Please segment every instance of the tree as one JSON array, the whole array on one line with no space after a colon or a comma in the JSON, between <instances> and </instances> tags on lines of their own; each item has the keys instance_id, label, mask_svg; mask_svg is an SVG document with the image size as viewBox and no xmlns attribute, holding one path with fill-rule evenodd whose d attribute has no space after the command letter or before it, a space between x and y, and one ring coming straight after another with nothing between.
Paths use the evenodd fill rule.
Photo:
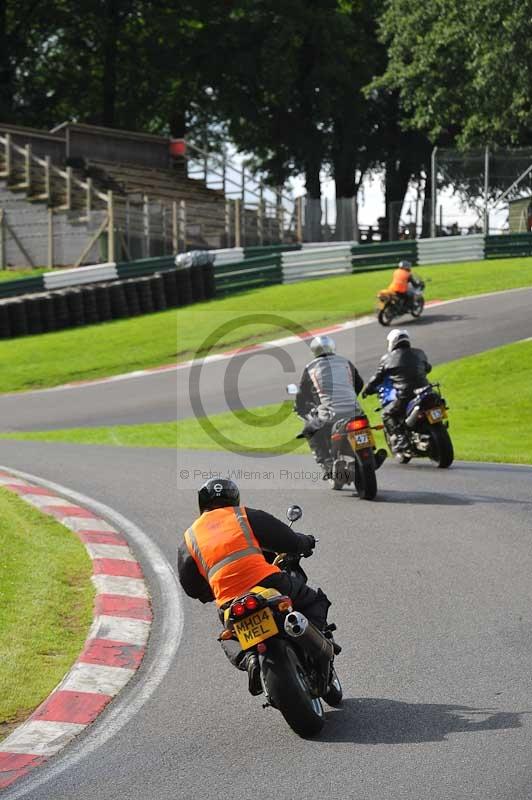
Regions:
<instances>
[{"instance_id":1,"label":"tree","mask_svg":"<svg viewBox=\"0 0 532 800\"><path fill-rule=\"evenodd\" d=\"M398 90L408 117L408 124L428 134L433 142L443 138L456 141L463 148L482 144L517 145L531 142L532 110L530 103L530 87L532 83L532 48L530 4L511 0L502 4L496 0L437 0L421 6L402 0L391 0L382 18L381 37L388 46L389 60L388 66L378 85Z\"/></svg>"}]
</instances>

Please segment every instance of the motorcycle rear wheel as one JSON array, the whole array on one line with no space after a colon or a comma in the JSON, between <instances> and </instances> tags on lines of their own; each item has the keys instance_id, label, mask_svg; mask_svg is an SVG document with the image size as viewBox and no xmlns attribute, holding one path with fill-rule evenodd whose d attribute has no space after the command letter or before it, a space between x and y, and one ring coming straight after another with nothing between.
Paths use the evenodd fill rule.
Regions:
<instances>
[{"instance_id":1,"label":"motorcycle rear wheel","mask_svg":"<svg viewBox=\"0 0 532 800\"><path fill-rule=\"evenodd\" d=\"M355 470L355 487L360 499L367 500L372 500L376 497L377 491L377 483L375 467L375 462L373 452L371 452L367 459L357 459Z\"/></svg>"},{"instance_id":2,"label":"motorcycle rear wheel","mask_svg":"<svg viewBox=\"0 0 532 800\"><path fill-rule=\"evenodd\" d=\"M318 734L323 727L325 719L321 700L312 694L304 668L297 654L291 644L282 639L277 639L275 643L275 650L269 644L269 652L262 665L263 680L272 703L281 713L292 730L303 738L309 738Z\"/></svg>"},{"instance_id":3,"label":"motorcycle rear wheel","mask_svg":"<svg viewBox=\"0 0 532 800\"><path fill-rule=\"evenodd\" d=\"M430 438L431 439L429 453L431 460L435 462L439 468L448 468L452 463L454 459L454 451L451 439L447 430L442 424L432 426L429 430Z\"/></svg>"},{"instance_id":4,"label":"motorcycle rear wheel","mask_svg":"<svg viewBox=\"0 0 532 800\"><path fill-rule=\"evenodd\" d=\"M332 666L331 671L331 680L327 692L323 695L323 699L330 707L338 707L341 705L343 697L343 690L335 669Z\"/></svg>"},{"instance_id":5,"label":"motorcycle rear wheel","mask_svg":"<svg viewBox=\"0 0 532 800\"><path fill-rule=\"evenodd\" d=\"M423 312L425 302L423 297L418 297L413 301L411 311L411 315L415 318L420 317Z\"/></svg>"},{"instance_id":6,"label":"motorcycle rear wheel","mask_svg":"<svg viewBox=\"0 0 532 800\"><path fill-rule=\"evenodd\" d=\"M389 326L393 320L395 316L390 304L386 304L378 313L378 319L379 323L383 326Z\"/></svg>"}]
</instances>

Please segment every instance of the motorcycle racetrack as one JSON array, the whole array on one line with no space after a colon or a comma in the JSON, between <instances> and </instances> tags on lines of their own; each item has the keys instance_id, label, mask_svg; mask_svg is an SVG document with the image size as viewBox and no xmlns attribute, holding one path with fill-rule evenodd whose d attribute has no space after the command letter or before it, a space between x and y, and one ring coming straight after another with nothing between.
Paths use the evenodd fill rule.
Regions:
<instances>
[{"instance_id":1,"label":"motorcycle racetrack","mask_svg":"<svg viewBox=\"0 0 532 800\"><path fill-rule=\"evenodd\" d=\"M280 714L247 693L247 677L229 666L216 639L219 629L214 609L182 596L178 607L158 590L158 576L148 563L141 564L152 584L155 618L148 653L136 677L90 728L58 756L4 793L6 800L23 797L33 800L159 800L225 798L354 798L366 800L524 800L532 794L532 685L529 674L532 655L532 554L530 543L532 467L456 462L448 472L418 461L404 467L387 461L378 474L379 492L376 502L360 502L349 489L333 493L320 478L310 455L255 458L225 452L177 451L145 448L138 449L2 441L0 462L59 483L108 505L143 529L174 566L177 541L196 513L195 489L213 473L231 477L239 483L244 504L282 516L290 503L302 505L304 517L295 527L320 538L314 557L302 563L313 586L320 585L334 602L328 617L338 625L337 639L344 649L336 662L345 697L342 709L327 709L327 724L316 740L304 741L291 732ZM175 374L164 374L91 386L0 399L4 430L165 420L176 402ZM427 310L421 320L403 325L435 364L532 336L532 288L449 303ZM265 353L205 365L200 379L206 412L224 411L237 394L246 407L284 399L284 384L297 379L308 356L308 343L286 346L295 366L293 375ZM383 352L387 330L373 323L335 335L338 352L353 359L366 381ZM155 660L178 643L164 642L166 614L183 615L184 625L176 655L167 671L157 673ZM178 370L177 415L189 415L188 368ZM245 362L236 386L224 392L223 379L228 363Z\"/></svg>"}]
</instances>

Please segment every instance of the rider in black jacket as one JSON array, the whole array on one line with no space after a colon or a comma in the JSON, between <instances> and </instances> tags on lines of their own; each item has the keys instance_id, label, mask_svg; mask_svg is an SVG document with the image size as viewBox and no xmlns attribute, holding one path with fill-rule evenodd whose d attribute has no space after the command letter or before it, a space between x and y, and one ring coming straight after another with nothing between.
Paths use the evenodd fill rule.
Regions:
<instances>
[{"instance_id":1,"label":"rider in black jacket","mask_svg":"<svg viewBox=\"0 0 532 800\"><path fill-rule=\"evenodd\" d=\"M379 386L389 376L396 391L396 398L383 410L383 420L390 432L397 436L396 446L398 450L404 449L409 445L404 430L404 415L408 401L412 398L415 389L429 384L426 377L432 368L424 351L411 346L409 335L406 330L392 330L388 336L388 352L382 357L376 373L369 381L362 393L362 397L376 393Z\"/></svg>"}]
</instances>

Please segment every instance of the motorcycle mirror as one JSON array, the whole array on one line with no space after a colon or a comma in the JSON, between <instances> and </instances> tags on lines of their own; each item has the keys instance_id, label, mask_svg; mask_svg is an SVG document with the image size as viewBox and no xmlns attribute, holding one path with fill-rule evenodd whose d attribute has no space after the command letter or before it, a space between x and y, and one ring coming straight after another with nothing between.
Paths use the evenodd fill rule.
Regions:
<instances>
[{"instance_id":1,"label":"motorcycle mirror","mask_svg":"<svg viewBox=\"0 0 532 800\"><path fill-rule=\"evenodd\" d=\"M291 505L288 509L286 513L287 517L290 522L294 522L301 518L303 514L301 507L297 505Z\"/></svg>"},{"instance_id":2,"label":"motorcycle mirror","mask_svg":"<svg viewBox=\"0 0 532 800\"><path fill-rule=\"evenodd\" d=\"M296 384L291 383L287 385L286 390L289 395L296 395L298 391L298 388Z\"/></svg>"}]
</instances>

